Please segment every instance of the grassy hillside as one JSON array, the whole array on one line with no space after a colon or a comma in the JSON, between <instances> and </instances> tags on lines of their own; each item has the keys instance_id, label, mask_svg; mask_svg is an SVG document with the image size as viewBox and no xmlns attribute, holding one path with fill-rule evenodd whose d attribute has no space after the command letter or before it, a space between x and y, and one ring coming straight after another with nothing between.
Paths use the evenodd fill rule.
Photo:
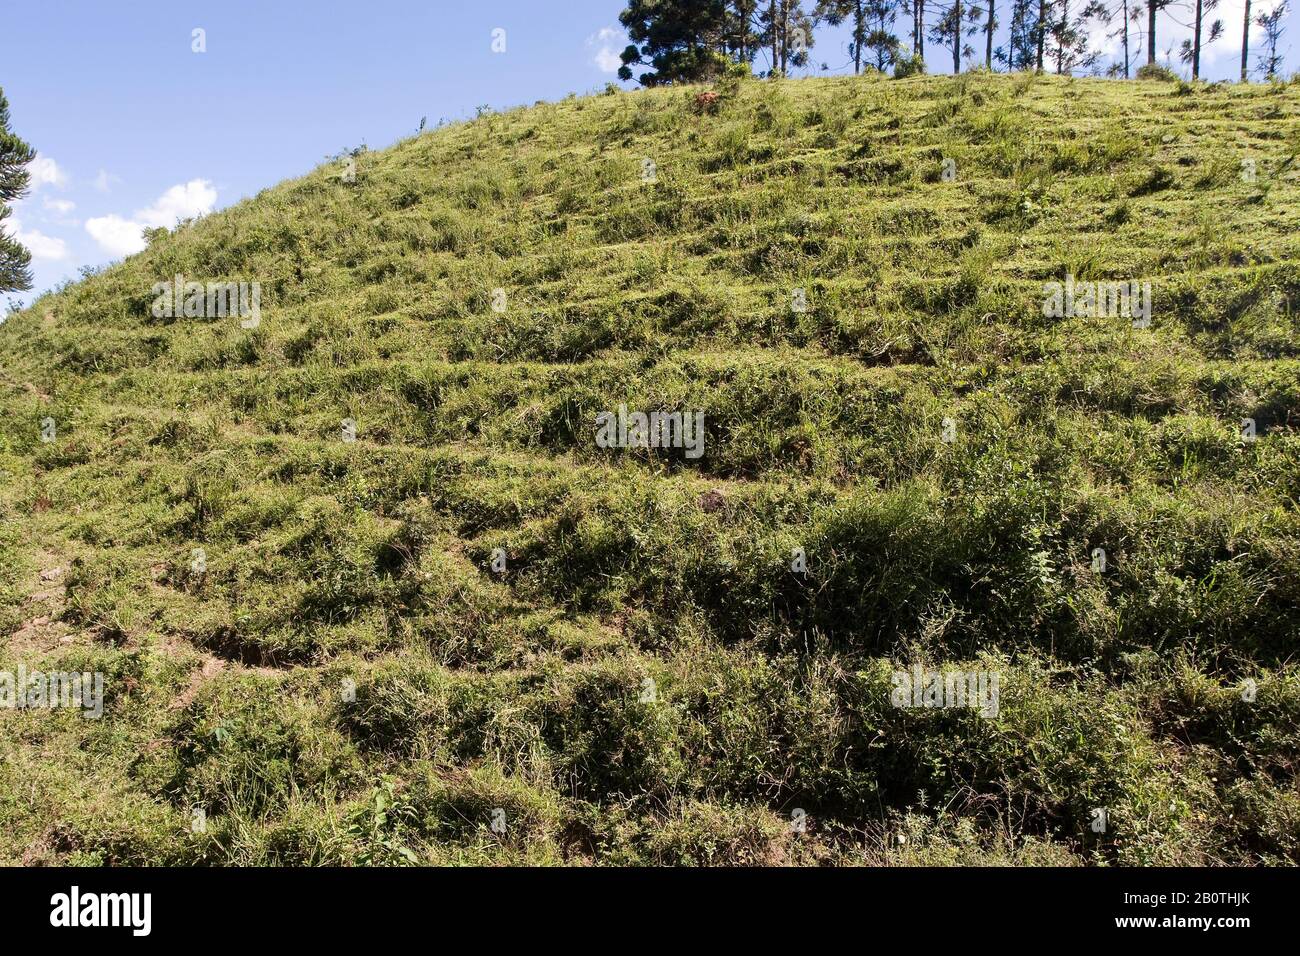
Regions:
<instances>
[{"instance_id":1,"label":"grassy hillside","mask_svg":"<svg viewBox=\"0 0 1300 956\"><path fill-rule=\"evenodd\" d=\"M698 88L599 96L490 115L357 156L354 184L337 161L161 238L129 261L39 300L0 326L0 669L101 670L108 698L101 721L66 711L0 711L0 862L143 863L1201 863L1300 862L1300 432L1300 87L1168 84L978 75L900 80L839 78L723 86L718 104L697 106ZM917 665L1000 674L999 713L893 706L891 673ZM705 453L597 447L596 415L628 409L705 412ZM179 273L194 281L260 281L262 322L152 316L153 286ZM1046 280L1149 280L1153 321L1043 315Z\"/></svg>"}]
</instances>

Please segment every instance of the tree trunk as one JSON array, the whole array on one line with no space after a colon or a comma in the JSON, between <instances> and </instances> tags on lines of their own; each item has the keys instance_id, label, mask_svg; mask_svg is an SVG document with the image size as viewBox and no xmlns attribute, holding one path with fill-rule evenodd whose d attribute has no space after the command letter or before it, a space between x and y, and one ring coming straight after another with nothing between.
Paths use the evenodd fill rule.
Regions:
<instances>
[{"instance_id":1,"label":"tree trunk","mask_svg":"<svg viewBox=\"0 0 1300 956\"><path fill-rule=\"evenodd\" d=\"M925 0L914 0L916 12L916 27L914 35L914 54L923 58Z\"/></svg>"},{"instance_id":2,"label":"tree trunk","mask_svg":"<svg viewBox=\"0 0 1300 956\"><path fill-rule=\"evenodd\" d=\"M954 31L953 50L954 75L958 74L960 70L961 35L962 16L964 0L953 0L955 17Z\"/></svg>"},{"instance_id":3,"label":"tree trunk","mask_svg":"<svg viewBox=\"0 0 1300 956\"><path fill-rule=\"evenodd\" d=\"M1124 76L1127 80L1130 76L1129 67L1130 63L1129 44L1129 13L1128 0L1123 0L1123 12L1124 22L1123 39L1124 61Z\"/></svg>"},{"instance_id":4,"label":"tree trunk","mask_svg":"<svg viewBox=\"0 0 1300 956\"><path fill-rule=\"evenodd\" d=\"M855 8L855 24L854 57L855 75L859 74L861 66L862 40L865 35L864 13L862 0L857 0Z\"/></svg>"},{"instance_id":5,"label":"tree trunk","mask_svg":"<svg viewBox=\"0 0 1300 956\"><path fill-rule=\"evenodd\" d=\"M1147 64L1154 64L1156 61L1156 17L1157 11L1156 4L1156 0L1147 0L1148 14L1148 57Z\"/></svg>"},{"instance_id":6,"label":"tree trunk","mask_svg":"<svg viewBox=\"0 0 1300 956\"><path fill-rule=\"evenodd\" d=\"M1039 17L1036 29L1037 35L1037 46L1036 71L1042 74L1044 66L1045 39L1047 16L1047 0L1039 0Z\"/></svg>"},{"instance_id":7,"label":"tree trunk","mask_svg":"<svg viewBox=\"0 0 1300 956\"><path fill-rule=\"evenodd\" d=\"M1065 56L1064 39L1064 34L1068 27L1068 0L1063 5L1061 16L1061 25L1063 30L1062 41L1058 45L1058 49L1056 54L1057 66L1056 71L1057 75L1062 75L1064 71L1063 69Z\"/></svg>"},{"instance_id":8,"label":"tree trunk","mask_svg":"<svg viewBox=\"0 0 1300 956\"><path fill-rule=\"evenodd\" d=\"M1251 23L1251 0L1245 0L1245 8L1242 46L1240 79L1243 83L1247 81L1248 77L1248 57L1249 31Z\"/></svg>"},{"instance_id":9,"label":"tree trunk","mask_svg":"<svg viewBox=\"0 0 1300 956\"><path fill-rule=\"evenodd\" d=\"M1202 6L1203 0L1196 0L1195 15L1195 23L1193 43L1192 74L1193 82L1199 78L1199 62L1201 47L1203 9Z\"/></svg>"},{"instance_id":10,"label":"tree trunk","mask_svg":"<svg viewBox=\"0 0 1300 956\"><path fill-rule=\"evenodd\" d=\"M736 15L737 17L737 49L740 63L747 62L746 55L746 37L748 24L748 20L743 3L738 3Z\"/></svg>"},{"instance_id":11,"label":"tree trunk","mask_svg":"<svg viewBox=\"0 0 1300 956\"><path fill-rule=\"evenodd\" d=\"M1009 72L1015 72L1018 66L1023 68L1026 64L1022 61L1018 64L1016 60L1017 45L1014 41L1023 19L1021 5L1013 0L1012 11L1012 17L1008 47L1008 64Z\"/></svg>"},{"instance_id":12,"label":"tree trunk","mask_svg":"<svg viewBox=\"0 0 1300 956\"><path fill-rule=\"evenodd\" d=\"M781 5L781 71L783 76L787 74L789 49L788 17L790 0L782 0Z\"/></svg>"},{"instance_id":13,"label":"tree trunk","mask_svg":"<svg viewBox=\"0 0 1300 956\"><path fill-rule=\"evenodd\" d=\"M778 0L770 0L769 5L769 15L771 35L771 73L775 77L778 67L778 17L777 13L778 5Z\"/></svg>"},{"instance_id":14,"label":"tree trunk","mask_svg":"<svg viewBox=\"0 0 1300 956\"><path fill-rule=\"evenodd\" d=\"M986 31L987 36L986 47L986 67L992 71L993 39L995 4L995 0L988 0Z\"/></svg>"}]
</instances>

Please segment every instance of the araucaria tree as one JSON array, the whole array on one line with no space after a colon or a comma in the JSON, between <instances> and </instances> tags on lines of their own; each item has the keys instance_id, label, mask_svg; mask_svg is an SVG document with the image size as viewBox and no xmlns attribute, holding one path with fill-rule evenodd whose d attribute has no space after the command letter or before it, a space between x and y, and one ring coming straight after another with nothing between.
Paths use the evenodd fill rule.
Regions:
<instances>
[{"instance_id":1,"label":"araucaria tree","mask_svg":"<svg viewBox=\"0 0 1300 956\"><path fill-rule=\"evenodd\" d=\"M814 19L802 9L801 0L630 0L619 18L632 42L621 54L620 79L633 80L633 66L646 65L652 68L635 77L643 86L699 82L719 75L732 63L752 63L760 52L770 51L771 73L780 76L790 67L807 65L813 42Z\"/></svg>"},{"instance_id":2,"label":"araucaria tree","mask_svg":"<svg viewBox=\"0 0 1300 956\"><path fill-rule=\"evenodd\" d=\"M850 46L853 57L855 74L861 72L865 51L869 51L878 70L885 71L898 60L901 48L900 40L892 31L901 0L819 0L813 14L814 21L836 26L849 21L852 25Z\"/></svg>"},{"instance_id":3,"label":"araucaria tree","mask_svg":"<svg viewBox=\"0 0 1300 956\"><path fill-rule=\"evenodd\" d=\"M1104 3L1099 4L1097 10L1097 21L1107 24L1118 21L1117 26L1107 34L1108 39L1121 41L1121 59L1112 63L1106 72L1108 76L1129 78L1132 63L1131 40L1135 35L1140 35L1140 31L1135 25L1140 21L1141 11L1139 0L1113 0L1108 5Z\"/></svg>"},{"instance_id":4,"label":"araucaria tree","mask_svg":"<svg viewBox=\"0 0 1300 956\"><path fill-rule=\"evenodd\" d=\"M31 253L4 230L3 223L11 214L10 204L25 194L29 183L29 173L26 167L36 155L34 150L10 130L10 116L7 100L0 88L0 292L29 290L32 285L32 275L30 271Z\"/></svg>"},{"instance_id":5,"label":"araucaria tree","mask_svg":"<svg viewBox=\"0 0 1300 956\"><path fill-rule=\"evenodd\" d=\"M1264 31L1264 53L1257 55L1258 69L1268 79L1275 78L1281 66L1281 57L1278 52L1278 46L1284 31L1281 20L1287 15L1289 4L1288 0L1281 0L1270 12L1257 14L1255 21Z\"/></svg>"},{"instance_id":6,"label":"araucaria tree","mask_svg":"<svg viewBox=\"0 0 1300 956\"><path fill-rule=\"evenodd\" d=\"M901 41L892 31L897 14L897 0L864 0L864 4L868 29L863 42L874 58L878 70L885 71L899 59L901 50Z\"/></svg>"},{"instance_id":7,"label":"araucaria tree","mask_svg":"<svg viewBox=\"0 0 1300 956\"><path fill-rule=\"evenodd\" d=\"M767 9L759 16L764 28L764 38L771 48L772 70L773 75L785 75L791 66L805 66L810 60L808 52L813 44L814 17L802 9L801 0L768 0Z\"/></svg>"},{"instance_id":8,"label":"araucaria tree","mask_svg":"<svg viewBox=\"0 0 1300 956\"><path fill-rule=\"evenodd\" d=\"M837 26L849 21L853 24L850 47L853 58L855 75L861 72L862 56L867 36L866 12L867 0L818 0L812 16L816 23L824 22L832 26Z\"/></svg>"},{"instance_id":9,"label":"araucaria tree","mask_svg":"<svg viewBox=\"0 0 1300 956\"><path fill-rule=\"evenodd\" d=\"M1105 9L1098 0L1091 0L1074 14L1070 0L1059 0L1049 8L1049 18L1045 27L1047 57L1054 62L1056 73L1063 75L1093 66L1099 58L1099 52L1089 48L1088 37L1090 23L1103 15Z\"/></svg>"},{"instance_id":10,"label":"araucaria tree","mask_svg":"<svg viewBox=\"0 0 1300 956\"><path fill-rule=\"evenodd\" d=\"M951 4L944 12L941 18L930 30L929 39L951 50L953 58L953 74L961 72L961 61L963 57L973 57L974 49L963 40L979 30L976 22L981 10L973 5L968 7L964 0L952 0Z\"/></svg>"},{"instance_id":11,"label":"araucaria tree","mask_svg":"<svg viewBox=\"0 0 1300 956\"><path fill-rule=\"evenodd\" d=\"M1204 46L1221 38L1224 32L1223 20L1216 20L1211 24L1207 35L1203 33L1203 24L1205 15L1217 8L1219 0L1195 0L1194 14L1193 37L1182 42L1180 53L1180 60L1185 63L1190 62L1192 66L1192 80L1199 78L1201 52Z\"/></svg>"},{"instance_id":12,"label":"araucaria tree","mask_svg":"<svg viewBox=\"0 0 1300 956\"><path fill-rule=\"evenodd\" d=\"M728 5L722 0L631 0L619 17L632 42L622 53L619 77L624 80L633 80L632 65L647 64L653 68L640 74L636 79L644 86L697 82L717 75L727 64Z\"/></svg>"},{"instance_id":13,"label":"araucaria tree","mask_svg":"<svg viewBox=\"0 0 1300 956\"><path fill-rule=\"evenodd\" d=\"M924 57L926 0L901 0L901 6L903 10L910 14L912 23L911 27L912 49L913 56Z\"/></svg>"},{"instance_id":14,"label":"araucaria tree","mask_svg":"<svg viewBox=\"0 0 1300 956\"><path fill-rule=\"evenodd\" d=\"M1035 64L1037 40L1038 8L1039 0L1011 0L1011 18L1007 48L999 58L1012 71L1032 68Z\"/></svg>"},{"instance_id":15,"label":"araucaria tree","mask_svg":"<svg viewBox=\"0 0 1300 956\"><path fill-rule=\"evenodd\" d=\"M724 16L726 43L726 52L736 62L751 63L762 43L762 38L758 30L759 23L758 14L759 0L731 0L726 5Z\"/></svg>"}]
</instances>

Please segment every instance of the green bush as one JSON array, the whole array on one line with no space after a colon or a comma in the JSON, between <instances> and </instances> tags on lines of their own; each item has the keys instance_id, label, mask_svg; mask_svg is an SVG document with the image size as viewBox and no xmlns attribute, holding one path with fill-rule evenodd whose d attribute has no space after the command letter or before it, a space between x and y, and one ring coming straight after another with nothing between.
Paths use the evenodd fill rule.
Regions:
<instances>
[{"instance_id":1,"label":"green bush","mask_svg":"<svg viewBox=\"0 0 1300 956\"><path fill-rule=\"evenodd\" d=\"M1138 68L1135 75L1137 80L1143 80L1169 82L1176 82L1180 79L1174 71L1162 65L1153 62L1144 64Z\"/></svg>"},{"instance_id":2,"label":"green bush","mask_svg":"<svg viewBox=\"0 0 1300 956\"><path fill-rule=\"evenodd\" d=\"M914 76L924 75L926 71L924 61L921 55L914 54L910 56L900 57L895 64L893 76L896 79L902 79Z\"/></svg>"}]
</instances>

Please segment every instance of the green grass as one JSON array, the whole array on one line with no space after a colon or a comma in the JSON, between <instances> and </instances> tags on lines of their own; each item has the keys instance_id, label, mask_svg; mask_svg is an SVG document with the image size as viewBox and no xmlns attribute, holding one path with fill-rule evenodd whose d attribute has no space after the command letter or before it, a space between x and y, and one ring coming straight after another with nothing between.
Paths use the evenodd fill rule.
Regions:
<instances>
[{"instance_id":1,"label":"green grass","mask_svg":"<svg viewBox=\"0 0 1300 956\"><path fill-rule=\"evenodd\" d=\"M979 75L746 82L701 116L691 88L591 97L485 116L358 156L354 185L335 162L165 236L122 264L43 297L0 327L0 669L92 669L107 675L106 715L0 710L0 863L1224 864L1300 862L1300 669L1295 662L1300 623L1300 89L1284 85L1199 85ZM1000 673L999 714L893 707L890 673L916 664ZM706 412L706 454L597 448L595 417L618 408ZM260 281L262 322L151 316L152 286L179 273L194 281ZM1043 283L1065 278L1151 281L1154 321L1043 316ZM807 575L790 572L793 549L805 550Z\"/></svg>"}]
</instances>

